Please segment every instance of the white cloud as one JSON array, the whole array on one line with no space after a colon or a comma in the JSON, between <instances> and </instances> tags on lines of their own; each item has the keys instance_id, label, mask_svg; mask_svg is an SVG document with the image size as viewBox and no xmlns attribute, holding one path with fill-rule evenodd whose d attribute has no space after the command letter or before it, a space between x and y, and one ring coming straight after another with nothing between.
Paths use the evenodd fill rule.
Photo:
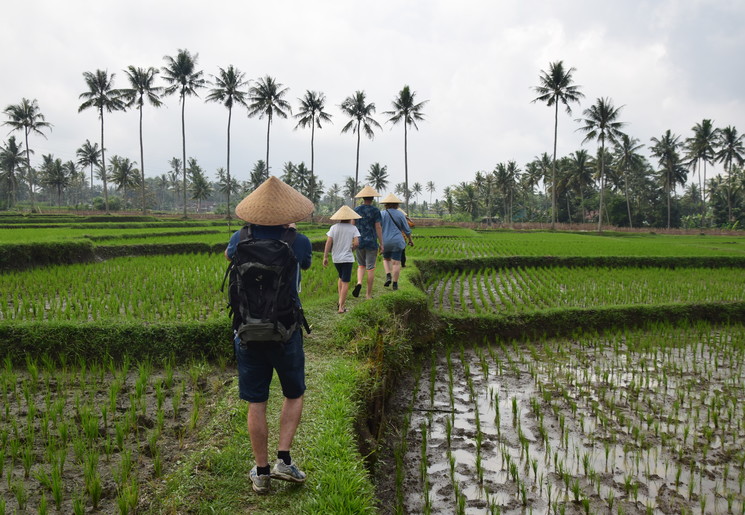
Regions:
<instances>
[{"instance_id":1,"label":"white cloud","mask_svg":"<svg viewBox=\"0 0 745 515\"><path fill-rule=\"evenodd\" d=\"M126 65L162 67L164 55L175 55L180 47L199 54L199 64L208 77L232 63L253 79L269 74L291 89L287 98L295 105L306 89L325 92L333 123L316 132L316 168L326 186L354 173L356 136L339 132L347 121L337 107L344 98L362 89L377 107L376 118L383 126L372 141L363 138L360 151L360 174L362 178L373 161L387 165L394 184L403 180L403 128L385 123L391 101L404 84L410 85L419 100L428 100L420 130L409 132L410 182L434 180L439 189L470 179L477 170L491 170L498 161L516 160L520 166L551 148L553 140L553 111L544 105L531 103L540 72L556 59L576 68L575 79L587 97L571 116L559 114L559 155L576 151L582 139L573 120L598 97L610 97L622 110L628 132L645 143L669 129L683 136L705 116L719 125L743 125L745 110L741 92L745 72L739 62L745 42L742 26L745 9L737 0L690 1L564 2L383 0L369 5L340 0L263 2L174 0L115 2L32 0L5 5L4 18L13 21L0 32L2 70L12 70L0 84L0 104L4 106L34 97L55 129L46 140L37 136L30 142L38 158L49 151L67 161L85 140L98 141L100 126L93 110L77 114L78 96L86 88L81 73L99 68L116 73L116 84L124 87ZM224 165L226 110L218 104L203 104L203 99L189 98L186 105L187 151L210 173ZM148 176L167 171L169 158L181 155L180 110L177 97L168 97L164 109L145 108L146 161ZM231 168L242 180L265 152L266 120L248 119L244 111L236 111L233 120ZM295 120L276 120L271 129L271 165L278 174L284 161L310 161L309 131L294 130ZM107 151L139 160L136 113L106 114Z\"/></svg>"}]
</instances>

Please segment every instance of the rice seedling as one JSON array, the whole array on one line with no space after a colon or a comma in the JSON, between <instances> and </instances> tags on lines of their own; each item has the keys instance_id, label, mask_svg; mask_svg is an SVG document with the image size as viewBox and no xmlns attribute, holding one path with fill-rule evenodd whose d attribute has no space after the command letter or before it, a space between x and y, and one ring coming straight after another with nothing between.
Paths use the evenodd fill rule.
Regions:
<instances>
[{"instance_id":1,"label":"rice seedling","mask_svg":"<svg viewBox=\"0 0 745 515\"><path fill-rule=\"evenodd\" d=\"M41 515L46 515L48 512L48 503L46 497L46 496L42 491L41 497L38 508L38 514Z\"/></svg>"},{"instance_id":2,"label":"rice seedling","mask_svg":"<svg viewBox=\"0 0 745 515\"><path fill-rule=\"evenodd\" d=\"M31 467L32 467L35 461L35 457L32 445L29 443L24 446L21 458L24 472L24 477L27 478L30 476Z\"/></svg>"},{"instance_id":3,"label":"rice seedling","mask_svg":"<svg viewBox=\"0 0 745 515\"><path fill-rule=\"evenodd\" d=\"M28 502L29 498L29 494L25 484L21 481L14 481L12 484L11 489L14 495L16 501L18 505L19 510L24 511Z\"/></svg>"}]
</instances>

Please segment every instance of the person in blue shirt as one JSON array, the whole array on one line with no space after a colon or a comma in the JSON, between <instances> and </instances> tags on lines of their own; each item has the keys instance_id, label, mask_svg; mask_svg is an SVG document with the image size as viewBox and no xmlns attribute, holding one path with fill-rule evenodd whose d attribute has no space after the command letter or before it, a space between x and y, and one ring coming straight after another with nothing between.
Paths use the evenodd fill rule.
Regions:
<instances>
[{"instance_id":1,"label":"person in blue shirt","mask_svg":"<svg viewBox=\"0 0 745 515\"><path fill-rule=\"evenodd\" d=\"M234 342L239 380L239 396L249 403L247 418L248 433L256 465L249 472L253 490L261 495L269 492L271 478L300 483L305 481L306 476L291 459L290 449L301 418L305 385L304 354L302 328L298 328L290 339L282 345L272 342L253 342L243 343L236 335ZM275 177L270 177L237 205L234 211L238 217L250 224L252 235L258 239L280 239L288 229L295 230L294 223L308 217L314 209L313 203L303 195ZM281 385L284 398L280 418L277 459L272 468L269 463L268 442L268 427L266 413L270 384L275 370ZM311 266L312 252L310 240L304 235L298 233L292 245L299 267L294 291L299 306L300 269L307 269ZM224 255L228 260L232 259L240 239L240 230L232 234Z\"/></svg>"},{"instance_id":2,"label":"person in blue shirt","mask_svg":"<svg viewBox=\"0 0 745 515\"><path fill-rule=\"evenodd\" d=\"M353 210L362 217L355 222L360 234L359 245L356 252L356 256L358 264L357 271L357 283L352 292L354 297L358 297L366 274L366 298L371 300L374 281L376 264L380 246L380 253L384 250L383 244L381 220L381 214L379 209L372 205L374 197L380 197L379 193L370 186L365 186L354 198L363 198L363 203Z\"/></svg>"},{"instance_id":3,"label":"person in blue shirt","mask_svg":"<svg viewBox=\"0 0 745 515\"><path fill-rule=\"evenodd\" d=\"M413 247L412 233L405 216L398 208L401 201L394 194L390 194L380 201L385 209L381 213L383 242L384 250L383 254L386 276L385 287L392 285L392 290L397 290L401 266L401 255L407 244Z\"/></svg>"}]
</instances>

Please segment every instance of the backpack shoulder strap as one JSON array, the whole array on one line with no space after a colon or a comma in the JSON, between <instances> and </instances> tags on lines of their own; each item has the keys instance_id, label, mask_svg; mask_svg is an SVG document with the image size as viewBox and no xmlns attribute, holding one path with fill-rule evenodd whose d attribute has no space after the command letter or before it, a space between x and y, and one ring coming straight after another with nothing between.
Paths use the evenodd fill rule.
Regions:
<instances>
[{"instance_id":1,"label":"backpack shoulder strap","mask_svg":"<svg viewBox=\"0 0 745 515\"><path fill-rule=\"evenodd\" d=\"M388 211L386 208L386 213L396 226L399 230L399 231L404 232L403 228L401 226L396 220Z\"/></svg>"},{"instance_id":2,"label":"backpack shoulder strap","mask_svg":"<svg viewBox=\"0 0 745 515\"><path fill-rule=\"evenodd\" d=\"M297 231L291 228L287 228L283 234L281 238L281 240L286 242L292 250L292 247L297 236Z\"/></svg>"},{"instance_id":3,"label":"backpack shoulder strap","mask_svg":"<svg viewBox=\"0 0 745 515\"><path fill-rule=\"evenodd\" d=\"M253 239L253 236L251 228L251 224L246 224L241 228L240 233L239 241L245 241L243 240Z\"/></svg>"}]
</instances>

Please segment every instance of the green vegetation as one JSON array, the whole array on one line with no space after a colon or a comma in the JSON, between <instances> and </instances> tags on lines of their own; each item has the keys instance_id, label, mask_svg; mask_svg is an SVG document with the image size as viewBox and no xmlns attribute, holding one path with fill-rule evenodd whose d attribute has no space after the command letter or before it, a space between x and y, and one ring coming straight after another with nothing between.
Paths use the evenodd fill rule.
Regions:
<instances>
[{"instance_id":1,"label":"green vegetation","mask_svg":"<svg viewBox=\"0 0 745 515\"><path fill-rule=\"evenodd\" d=\"M745 291L742 287L743 268L720 268L714 271L710 268L648 268L542 267L538 268L487 268L434 275L428 278L425 288L433 303L435 309L481 313L517 313L558 308L582 308L660 304L692 304L745 301Z\"/></svg>"},{"instance_id":2,"label":"green vegetation","mask_svg":"<svg viewBox=\"0 0 745 515\"><path fill-rule=\"evenodd\" d=\"M306 340L309 388L303 422L293 454L310 476L305 487L278 485L274 496L254 497L246 477L252 459L245 429L245 404L237 398L225 296L220 287L227 262L221 254L229 235L224 223L131 221L126 228L106 221L87 228L45 220L49 227L4 229L0 244L0 407L0 487L6 510L59 507L68 512L102 506L122 512L151 511L283 512L290 500L306 513L373 512L377 502L371 477L387 477L386 466L392 464L390 490L400 506L408 496L406 463L413 452L426 467L437 467L433 453L439 452L452 479L453 511L464 510L476 487L461 483L462 453L445 452L427 439L441 435L450 442L460 438L461 428L449 417L438 430L434 410L423 420L404 418L395 430L427 436L415 445L402 441L388 453L380 444L391 424L386 418L389 395L403 377L419 377L423 382L406 401L413 408L417 394L431 404L446 394L444 410L472 412L474 485L489 484L491 425L502 436L514 429L518 447L503 450L504 469L517 504L527 507L538 494L559 510L568 500L596 512L598 494L613 510L637 495L641 506L655 506L632 475L626 491L604 489L597 478L605 463L626 459L642 476L654 460L636 438L677 440L675 450L707 460L715 443L725 443L722 426L741 423L743 413L729 400L741 394L731 387L742 375L714 377L737 362L745 305L740 286L745 255L744 236L681 236L638 234L478 231L456 227L416 228L416 243L396 294L382 287L380 266L373 301L350 298L350 313L335 315L336 277L334 267L322 268L317 254L312 268L303 273L303 301L314 331ZM608 392L629 391L635 395L631 413L613 405L613 420L635 439L624 448L607 440L586 457L578 441L602 424L587 362ZM699 424L683 424L690 397L679 402L679 425L673 433L670 420L642 417L643 410L664 402L647 391L665 384L671 398L698 378L721 385L719 397L696 397ZM720 469L719 493L703 502L741 508L742 465L736 456ZM700 499L699 473L684 459L669 463L664 475L685 499ZM539 391L531 403L512 390L480 387L477 378L514 376L555 392L553 404ZM434 481L419 468L414 472L433 489L422 490L421 511L441 510ZM534 438L549 435L549 415L562 435L550 447L566 449L558 462ZM315 242L323 242L326 226L303 227ZM486 500L493 513L505 508L504 500L494 495ZM270 405L275 425L281 393L274 388ZM44 266L18 270L18 256ZM659 325L660 320L693 322L683 327ZM493 412L479 413L488 391ZM675 347L688 352L669 363ZM530 416L532 437L523 436ZM464 342L485 342L472 350ZM704 419L716 428L707 434Z\"/></svg>"}]
</instances>

